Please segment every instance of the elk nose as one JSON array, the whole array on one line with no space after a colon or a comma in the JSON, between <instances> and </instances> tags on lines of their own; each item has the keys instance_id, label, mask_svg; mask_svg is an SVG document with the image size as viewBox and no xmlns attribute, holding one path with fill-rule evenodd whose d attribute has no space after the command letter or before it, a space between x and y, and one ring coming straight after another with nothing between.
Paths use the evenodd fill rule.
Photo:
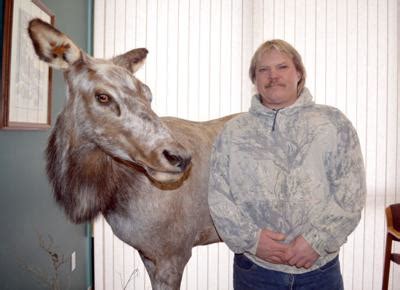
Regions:
<instances>
[{"instance_id":1,"label":"elk nose","mask_svg":"<svg viewBox=\"0 0 400 290\"><path fill-rule=\"evenodd\" d=\"M176 167L180 168L181 171L185 171L187 167L190 163L191 161L191 157L184 157L170 153L168 150L164 150L163 153L164 157L167 159L170 164Z\"/></svg>"}]
</instances>

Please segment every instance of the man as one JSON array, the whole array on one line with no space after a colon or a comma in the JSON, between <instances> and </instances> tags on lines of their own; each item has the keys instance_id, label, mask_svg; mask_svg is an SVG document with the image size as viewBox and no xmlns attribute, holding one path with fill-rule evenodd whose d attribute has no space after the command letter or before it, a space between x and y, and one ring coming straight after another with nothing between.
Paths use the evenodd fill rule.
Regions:
<instances>
[{"instance_id":1,"label":"man","mask_svg":"<svg viewBox=\"0 0 400 290\"><path fill-rule=\"evenodd\" d=\"M235 254L234 267L234 289L245 289L317 289L342 290L343 284L338 257L339 250L359 222L365 199L365 176L362 156L357 135L349 120L338 109L314 103L308 89L304 87L306 74L300 55L290 44L281 40L270 40L261 45L254 54L250 67L250 77L258 92L253 98L250 110L227 123L214 145L211 160L209 194L209 206L217 229L222 239Z\"/></svg>"}]
</instances>

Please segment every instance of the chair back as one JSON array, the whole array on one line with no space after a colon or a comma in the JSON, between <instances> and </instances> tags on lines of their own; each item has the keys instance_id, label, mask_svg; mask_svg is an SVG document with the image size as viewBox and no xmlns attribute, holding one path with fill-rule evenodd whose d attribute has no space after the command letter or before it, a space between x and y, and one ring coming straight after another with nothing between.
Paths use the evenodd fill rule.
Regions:
<instances>
[{"instance_id":1,"label":"chair back","mask_svg":"<svg viewBox=\"0 0 400 290\"><path fill-rule=\"evenodd\" d=\"M396 204L394 204L390 205L391 213L391 224L393 226L395 230L400 232L400 203ZM389 217L388 218L389 220Z\"/></svg>"}]
</instances>

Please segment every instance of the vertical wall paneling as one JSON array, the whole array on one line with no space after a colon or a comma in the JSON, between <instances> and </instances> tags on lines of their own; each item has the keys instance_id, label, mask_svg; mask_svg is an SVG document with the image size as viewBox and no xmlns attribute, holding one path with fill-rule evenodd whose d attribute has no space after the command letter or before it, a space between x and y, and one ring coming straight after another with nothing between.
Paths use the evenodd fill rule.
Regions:
<instances>
[{"instance_id":1,"label":"vertical wall paneling","mask_svg":"<svg viewBox=\"0 0 400 290\"><path fill-rule=\"evenodd\" d=\"M252 39L254 50L261 44L264 38L263 36L264 34L264 28L265 30L264 22L266 18L264 14L265 1L260 1L262 0L256 1L253 1L253 5L248 8L252 8L251 22L252 34ZM272 20L274 20L273 14L271 12L270 16L272 16Z\"/></svg>"},{"instance_id":2,"label":"vertical wall paneling","mask_svg":"<svg viewBox=\"0 0 400 290\"><path fill-rule=\"evenodd\" d=\"M387 66L388 62L387 56L388 54L388 24L387 22L388 18L387 1L377 1L377 52L376 59L377 65L376 94L377 98L376 123L376 139L376 158L377 162L376 167L376 185L375 200L376 216L377 217L384 216L385 198L387 191L386 184L387 170L387 162L386 155L388 136L387 126L388 82ZM385 233L385 220L376 218L375 221L374 273L381 277L383 272L382 265L382 261L384 257L384 251L385 241L384 237ZM374 279L373 289L377 289L381 284L381 279Z\"/></svg>"},{"instance_id":3,"label":"vertical wall paneling","mask_svg":"<svg viewBox=\"0 0 400 290\"><path fill-rule=\"evenodd\" d=\"M335 0L333 1L327 1L325 10L326 12L326 19L324 23L326 32L324 38L318 37L321 39L321 43L325 42L324 46L326 55L326 66L325 70L319 70L319 74L324 78L326 83L324 92L325 98L325 103L334 106L336 106L340 86L338 76L345 74L346 67L338 64L340 60L339 58L338 60L340 47L347 47L342 43L344 42L339 40L341 33L345 38L346 34L343 30L343 26L345 25L345 20L343 23L343 11L338 10L339 0ZM322 50L324 48L318 47ZM320 63L318 61L318 68ZM323 31L321 35L324 35Z\"/></svg>"},{"instance_id":4,"label":"vertical wall paneling","mask_svg":"<svg viewBox=\"0 0 400 290\"><path fill-rule=\"evenodd\" d=\"M296 9L295 11L296 5L295 1L291 1L285 0L284 2L283 0L284 6L284 36L283 38L290 43L294 45L295 44L296 24L296 19L297 21L296 14Z\"/></svg>"},{"instance_id":5,"label":"vertical wall paneling","mask_svg":"<svg viewBox=\"0 0 400 290\"><path fill-rule=\"evenodd\" d=\"M400 12L400 3L398 2L391 1L389 12L392 20L388 23L397 22L397 26L393 29L388 29L391 31L390 35L396 35L398 38L392 38L393 42L391 47L396 48L391 51L393 57L397 53L397 61L390 62L391 66L396 73L395 74L397 78L397 83L394 76L393 79L393 84L397 84L393 86L393 92L397 93L397 97L393 97L397 102L397 115L397 141L393 144L397 144L396 149L396 166L395 171L396 173L394 181L394 187L395 189L393 195L395 196L389 201L391 202L400 200L400 182L398 176L400 169L400 149L398 144L400 143L400 117L398 116L398 112L400 112L400 102L398 97L400 93L400 39L399 35L400 29L400 22L399 18ZM393 285L400 285L400 275L396 275L397 272L393 273L391 270L391 279L390 283L393 282L392 286ZM395 246L396 252L400 252L400 245L396 244ZM390 132L396 132L394 130ZM391 59L396 59L395 57Z\"/></svg>"},{"instance_id":6,"label":"vertical wall paneling","mask_svg":"<svg viewBox=\"0 0 400 290\"><path fill-rule=\"evenodd\" d=\"M351 97L347 95L347 87L349 78L347 69L348 55L348 37L352 32L348 33L347 0L336 0L336 38L336 67L327 56L327 60L331 65L327 68L327 72L333 70L336 74L336 89L330 89L327 84L332 82L331 78L326 77L326 95L329 91L330 98L327 97L327 104L335 106L347 115L347 99ZM335 46L335 43L329 43L329 45L327 40L327 48L331 45ZM328 5L327 12L331 9ZM330 24L327 21L327 26ZM328 100L332 100L329 103Z\"/></svg>"},{"instance_id":7,"label":"vertical wall paneling","mask_svg":"<svg viewBox=\"0 0 400 290\"><path fill-rule=\"evenodd\" d=\"M328 37L327 30L327 2L332 2L334 1L322 0L317 0L315 8L315 19L316 23L315 32L315 81L316 84L315 87L314 96L317 103L326 103L326 92L327 62L328 62L327 55L327 41Z\"/></svg>"},{"instance_id":8,"label":"vertical wall paneling","mask_svg":"<svg viewBox=\"0 0 400 290\"><path fill-rule=\"evenodd\" d=\"M187 111L188 117L192 118L195 120L199 120L199 103L201 99L200 88L202 85L200 81L200 31L201 27L200 20L200 12L201 1L193 0L188 2L189 7L189 11L188 16L189 26L187 38L188 44L188 53L187 57L188 67L188 87L185 96L187 100ZM189 77L189 70L190 72L190 77Z\"/></svg>"},{"instance_id":9,"label":"vertical wall paneling","mask_svg":"<svg viewBox=\"0 0 400 290\"><path fill-rule=\"evenodd\" d=\"M400 202L399 182L400 178L400 136L399 67L400 63L398 1L394 0L152 0L96 0L95 5L94 55L98 57L110 57L137 47L146 47L149 51L146 65L135 75L149 86L153 93L153 109L161 116L170 115L197 121L207 120L248 109L254 89L248 77L248 69L253 52L265 39L282 38L294 45L303 57L307 72L306 84L317 102L337 107L347 115L357 130L365 160L368 192L366 205L360 223L341 250L340 261L346 290L381 289L382 270L386 227L384 209L390 203ZM96 220L94 228L95 244L95 289L151 289L150 282L138 253L115 237L105 220L101 217ZM193 290L216 289L232 289L232 254L223 243L194 248L183 277L181 289ZM400 267L392 267L389 289L400 289Z\"/></svg>"},{"instance_id":10,"label":"vertical wall paneling","mask_svg":"<svg viewBox=\"0 0 400 290\"><path fill-rule=\"evenodd\" d=\"M261 40L257 42L256 46L261 44L262 40L265 39L272 39L275 37L274 34L274 25L275 21L274 19L275 15L274 12L275 10L274 5L274 1L263 1L263 6L261 11L263 12L263 28L262 26L263 32L263 36Z\"/></svg>"},{"instance_id":11,"label":"vertical wall paneling","mask_svg":"<svg viewBox=\"0 0 400 290\"><path fill-rule=\"evenodd\" d=\"M153 94L153 98L152 105L155 108L157 105L158 100L157 95L157 70L158 66L157 45L157 37L158 33L157 26L158 21L149 21L152 19L157 19L157 1L137 0L139 2L144 4L141 5L137 4L137 19L145 17L146 21L145 27L143 27L143 21L136 21L136 29L137 33L144 30L146 34L146 41L143 46L147 48L149 52L147 57L145 66L146 72L146 76L145 80L147 84L151 90ZM146 13L142 12L146 10Z\"/></svg>"},{"instance_id":12,"label":"vertical wall paneling","mask_svg":"<svg viewBox=\"0 0 400 290\"><path fill-rule=\"evenodd\" d=\"M197 4L192 1L179 1L177 8L178 22L178 33L176 41L177 43L177 60L178 68L176 81L177 89L177 114L183 118L189 118L189 108L194 114L195 101L198 97L198 94L189 95L190 90L195 90L194 86L196 86L192 80L198 80L198 75L196 78L194 74L199 72L197 71L198 65L198 43L199 45L198 37L199 19L197 13L194 13L192 6L196 7ZM192 40L191 37L195 37ZM195 55L190 55L192 53Z\"/></svg>"},{"instance_id":13,"label":"vertical wall paneling","mask_svg":"<svg viewBox=\"0 0 400 290\"><path fill-rule=\"evenodd\" d=\"M241 16L243 15L243 0L232 0L231 27L231 49L230 64L231 66L229 74L230 74L230 112L237 112L241 111L242 91L243 84L242 83L242 75L243 67L242 69L243 50L243 20Z\"/></svg>"},{"instance_id":14,"label":"vertical wall paneling","mask_svg":"<svg viewBox=\"0 0 400 290\"><path fill-rule=\"evenodd\" d=\"M296 0L294 9L295 13L294 18L294 39L293 43L298 51L303 58L305 55L306 47L305 49L306 41L306 0ZM271 37L265 37L265 39L269 39Z\"/></svg>"},{"instance_id":15,"label":"vertical wall paneling","mask_svg":"<svg viewBox=\"0 0 400 290\"><path fill-rule=\"evenodd\" d=\"M136 16L137 8L136 10L137 1L125 1L125 14L129 11L134 14L134 16L128 17L120 17L124 20L125 24L125 26L124 33L125 31L123 43L124 41L125 51L122 52L124 52L140 46L136 44L135 34L136 36L136 26L137 14Z\"/></svg>"},{"instance_id":16,"label":"vertical wall paneling","mask_svg":"<svg viewBox=\"0 0 400 290\"><path fill-rule=\"evenodd\" d=\"M242 0L242 50L242 58L241 62L242 72L242 80L241 84L242 88L241 95L241 110L243 111L248 110L250 103L251 97L253 90L252 91L253 86L249 80L249 76L248 71L252 55L254 51L260 44L253 46L253 30L252 25L253 1ZM236 17L240 17L239 13Z\"/></svg>"},{"instance_id":17,"label":"vertical wall paneling","mask_svg":"<svg viewBox=\"0 0 400 290\"><path fill-rule=\"evenodd\" d=\"M199 88L198 111L198 116L199 120L207 120L209 116L210 98L210 77L209 71L211 70L210 49L211 20L211 0L201 0L199 4L200 5L199 14L199 69Z\"/></svg>"},{"instance_id":18,"label":"vertical wall paneling","mask_svg":"<svg viewBox=\"0 0 400 290\"><path fill-rule=\"evenodd\" d=\"M357 14L354 14L353 11L357 11L357 1L353 1L347 2L346 0L344 5L347 5L346 12L346 23L347 23L345 32L346 42L346 89L345 93L346 95L345 102L346 100L346 112L353 124L356 126L357 118L357 76L358 78L357 69L357 56L358 52L357 41L357 21L358 19Z\"/></svg>"},{"instance_id":19,"label":"vertical wall paneling","mask_svg":"<svg viewBox=\"0 0 400 290\"><path fill-rule=\"evenodd\" d=\"M316 4L317 0L305 0L305 5L306 9L305 14L305 23L306 21L305 30L305 50L303 56L303 61L307 69L307 85L311 92L315 95L316 87L316 34L317 36L316 27L317 26L316 19Z\"/></svg>"},{"instance_id":20,"label":"vertical wall paneling","mask_svg":"<svg viewBox=\"0 0 400 290\"><path fill-rule=\"evenodd\" d=\"M178 95L177 91L178 75L178 53L182 53L182 58L185 62L185 55L184 50L178 50L178 35L180 31L178 24L180 17L178 7L178 0L170 0L168 1L162 1L167 3L167 24L166 28L167 44L167 56L166 71L161 71L164 76L166 85L166 89L163 93L165 96L166 107L166 111L161 114L165 115L169 115L176 116L178 107ZM182 42L185 42L185 37L182 37ZM186 67L187 65L187 57L186 59Z\"/></svg>"},{"instance_id":21,"label":"vertical wall paneling","mask_svg":"<svg viewBox=\"0 0 400 290\"><path fill-rule=\"evenodd\" d=\"M221 15L222 3L223 0L214 0L210 2L210 36L210 45L209 49L210 57L209 61L210 63L210 69L208 73L210 81L209 102L209 117L216 118L219 114L221 107L220 93L221 81L220 83L221 77L221 40L222 36L221 25L222 19Z\"/></svg>"},{"instance_id":22,"label":"vertical wall paneling","mask_svg":"<svg viewBox=\"0 0 400 290\"><path fill-rule=\"evenodd\" d=\"M286 2L291 0L286 0L282 1L278 0L273 0L274 8L274 13L273 17L274 21L274 38L285 39L285 7ZM253 32L257 33L257 29ZM267 2L269 1L265 1L263 2ZM258 44L259 43L255 44L258 45Z\"/></svg>"},{"instance_id":23,"label":"vertical wall paneling","mask_svg":"<svg viewBox=\"0 0 400 290\"><path fill-rule=\"evenodd\" d=\"M221 24L220 47L221 51L220 56L220 64L221 68L220 73L218 80L220 84L220 88L218 94L220 101L220 105L219 116L226 115L232 112L231 109L232 91L231 93L232 81L232 52L233 48L232 41L232 36L233 32L232 27L232 23L233 19L232 14L232 0L223 0L221 4L221 9L220 16Z\"/></svg>"},{"instance_id":24,"label":"vertical wall paneling","mask_svg":"<svg viewBox=\"0 0 400 290\"><path fill-rule=\"evenodd\" d=\"M157 1L157 12L156 16L157 30L157 45L155 53L157 54L156 83L156 93L154 97L155 105L154 107L157 113L161 115L165 115L167 111L167 100L168 80L169 78L174 79L174 76L168 76L168 72L172 69L168 67L169 61L168 56L169 50L169 46L168 37L172 31L170 33L168 30L168 17L176 17L168 14L169 1ZM170 66L175 66L172 62ZM172 96L173 99L177 96Z\"/></svg>"}]
</instances>

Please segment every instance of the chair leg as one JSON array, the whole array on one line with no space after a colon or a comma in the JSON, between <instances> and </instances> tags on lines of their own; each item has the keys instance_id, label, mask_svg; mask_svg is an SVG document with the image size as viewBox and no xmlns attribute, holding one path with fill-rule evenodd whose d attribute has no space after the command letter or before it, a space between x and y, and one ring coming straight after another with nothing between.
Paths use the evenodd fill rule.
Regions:
<instances>
[{"instance_id":1,"label":"chair leg","mask_svg":"<svg viewBox=\"0 0 400 290\"><path fill-rule=\"evenodd\" d=\"M383 280L382 285L382 290L387 290L388 288L389 276L390 270L390 266L391 258L390 260L391 255L392 245L392 236L388 233L387 232L386 246L384 262Z\"/></svg>"}]
</instances>

